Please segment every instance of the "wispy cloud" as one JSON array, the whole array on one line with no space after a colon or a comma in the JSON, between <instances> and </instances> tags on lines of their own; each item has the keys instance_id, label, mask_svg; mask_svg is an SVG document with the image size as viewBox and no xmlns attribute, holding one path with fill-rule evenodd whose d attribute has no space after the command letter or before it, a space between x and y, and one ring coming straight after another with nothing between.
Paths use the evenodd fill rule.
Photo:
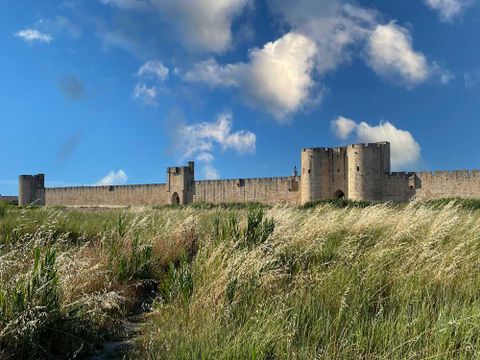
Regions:
<instances>
[{"instance_id":1,"label":"wispy cloud","mask_svg":"<svg viewBox=\"0 0 480 360\"><path fill-rule=\"evenodd\" d=\"M169 69L161 62L157 60L149 60L141 66L137 72L137 77L152 78L156 79L160 81L165 81L169 74Z\"/></svg>"},{"instance_id":2,"label":"wispy cloud","mask_svg":"<svg viewBox=\"0 0 480 360\"><path fill-rule=\"evenodd\" d=\"M116 171L116 172L112 170L105 176L96 183L96 185L100 186L111 185L120 185L125 184L128 180L127 173L126 175L125 171L120 169L120 170Z\"/></svg>"},{"instance_id":3,"label":"wispy cloud","mask_svg":"<svg viewBox=\"0 0 480 360\"><path fill-rule=\"evenodd\" d=\"M49 43L53 41L53 37L47 34L41 32L35 29L34 29L28 28L30 29L25 29L17 32L15 35L16 37L20 38L25 41L30 43L37 42Z\"/></svg>"},{"instance_id":4,"label":"wispy cloud","mask_svg":"<svg viewBox=\"0 0 480 360\"><path fill-rule=\"evenodd\" d=\"M156 86L149 87L143 83L137 83L133 91L132 95L132 99L143 105L148 106L158 106L157 97L157 90Z\"/></svg>"},{"instance_id":5,"label":"wispy cloud","mask_svg":"<svg viewBox=\"0 0 480 360\"><path fill-rule=\"evenodd\" d=\"M161 84L169 77L169 69L161 62L157 60L149 60L141 66L135 75L138 79L132 94L132 99L143 105L150 106L157 106L158 102L157 97L161 89Z\"/></svg>"},{"instance_id":6,"label":"wispy cloud","mask_svg":"<svg viewBox=\"0 0 480 360\"><path fill-rule=\"evenodd\" d=\"M213 164L215 158L213 154L218 147L221 151L232 150L240 154L254 153L256 145L256 135L248 130L232 131L233 125L233 118L231 114L227 113L222 113L214 122L205 122L188 125L182 123L177 130L176 139L180 139L177 144L178 151L182 152L182 160L192 157L203 164L203 173L206 178L219 178L219 173L215 168Z\"/></svg>"},{"instance_id":7,"label":"wispy cloud","mask_svg":"<svg viewBox=\"0 0 480 360\"><path fill-rule=\"evenodd\" d=\"M425 0L425 3L431 8L435 10L439 13L440 17L443 21L450 22L455 18L459 16L469 7L473 5L473 0Z\"/></svg>"},{"instance_id":8,"label":"wispy cloud","mask_svg":"<svg viewBox=\"0 0 480 360\"><path fill-rule=\"evenodd\" d=\"M480 70L476 70L474 71L466 72L464 75L464 85L466 89L470 90L480 85Z\"/></svg>"}]
</instances>

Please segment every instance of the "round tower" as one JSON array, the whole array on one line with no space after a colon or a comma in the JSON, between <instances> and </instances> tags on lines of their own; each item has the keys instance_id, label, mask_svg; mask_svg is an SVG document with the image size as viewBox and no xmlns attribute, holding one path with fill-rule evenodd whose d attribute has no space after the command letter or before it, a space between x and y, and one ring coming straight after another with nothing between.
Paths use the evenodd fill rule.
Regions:
<instances>
[{"instance_id":1,"label":"round tower","mask_svg":"<svg viewBox=\"0 0 480 360\"><path fill-rule=\"evenodd\" d=\"M33 176L29 175L20 175L19 178L19 197L18 204L21 206L29 205L33 200L35 192L35 181Z\"/></svg>"},{"instance_id":2,"label":"round tower","mask_svg":"<svg viewBox=\"0 0 480 360\"><path fill-rule=\"evenodd\" d=\"M301 159L301 203L304 204L311 201L315 201L321 199L321 181L320 177L321 171L321 158L319 148L307 148L302 150Z\"/></svg>"},{"instance_id":3,"label":"round tower","mask_svg":"<svg viewBox=\"0 0 480 360\"><path fill-rule=\"evenodd\" d=\"M390 143L372 143L370 144L356 144L348 146L347 152L348 164L348 198L352 200L381 201L383 192L383 180L385 173L390 171Z\"/></svg>"},{"instance_id":4,"label":"round tower","mask_svg":"<svg viewBox=\"0 0 480 360\"><path fill-rule=\"evenodd\" d=\"M42 174L34 175L19 175L19 198L18 203L20 206L33 205L45 205L45 198L44 175Z\"/></svg>"}]
</instances>

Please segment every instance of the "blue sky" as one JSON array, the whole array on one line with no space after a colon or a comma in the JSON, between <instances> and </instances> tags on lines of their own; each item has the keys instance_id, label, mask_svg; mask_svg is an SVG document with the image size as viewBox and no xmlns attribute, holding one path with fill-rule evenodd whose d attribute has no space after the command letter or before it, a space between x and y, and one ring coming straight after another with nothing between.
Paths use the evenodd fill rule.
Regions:
<instances>
[{"instance_id":1,"label":"blue sky","mask_svg":"<svg viewBox=\"0 0 480 360\"><path fill-rule=\"evenodd\" d=\"M479 167L480 99L480 6L477 0L415 0L381 1L301 0L92 0L49 1L20 0L0 2L0 133L0 194L16 194L18 174L45 173L48 186L165 182L165 167L196 160L196 178L263 177L289 175L294 165L299 166L301 147L345 145L352 142L391 141L394 170L474 169Z\"/></svg>"}]
</instances>

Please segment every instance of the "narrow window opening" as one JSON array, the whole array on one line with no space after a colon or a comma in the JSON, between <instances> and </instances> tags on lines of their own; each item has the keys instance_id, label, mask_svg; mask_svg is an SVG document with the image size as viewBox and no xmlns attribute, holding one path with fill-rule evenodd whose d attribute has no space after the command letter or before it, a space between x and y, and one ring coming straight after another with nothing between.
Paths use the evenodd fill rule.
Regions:
<instances>
[{"instance_id":1,"label":"narrow window opening","mask_svg":"<svg viewBox=\"0 0 480 360\"><path fill-rule=\"evenodd\" d=\"M357 171L360 171L360 167L357 166Z\"/></svg>"}]
</instances>

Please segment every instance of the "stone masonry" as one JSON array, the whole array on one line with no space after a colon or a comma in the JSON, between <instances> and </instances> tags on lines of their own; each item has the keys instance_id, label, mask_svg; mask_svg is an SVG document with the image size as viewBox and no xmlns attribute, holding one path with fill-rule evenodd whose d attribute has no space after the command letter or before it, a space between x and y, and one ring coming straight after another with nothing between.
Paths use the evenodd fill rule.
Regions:
<instances>
[{"instance_id":1,"label":"stone masonry","mask_svg":"<svg viewBox=\"0 0 480 360\"><path fill-rule=\"evenodd\" d=\"M229 203L256 202L266 204L303 204L314 201L341 198L354 200L405 202L414 199L434 199L451 197L480 198L480 171L405 172L390 172L390 144L386 142L364 144L353 144L345 147L327 148L304 148L301 154L301 177L294 171L293 175L284 177L194 181L194 162L189 162L187 166L167 168L167 184L88 186L53 188L44 188L44 174L34 175L20 175L19 180L19 205L76 206L119 206L185 204L201 202L210 203Z\"/></svg>"}]
</instances>

